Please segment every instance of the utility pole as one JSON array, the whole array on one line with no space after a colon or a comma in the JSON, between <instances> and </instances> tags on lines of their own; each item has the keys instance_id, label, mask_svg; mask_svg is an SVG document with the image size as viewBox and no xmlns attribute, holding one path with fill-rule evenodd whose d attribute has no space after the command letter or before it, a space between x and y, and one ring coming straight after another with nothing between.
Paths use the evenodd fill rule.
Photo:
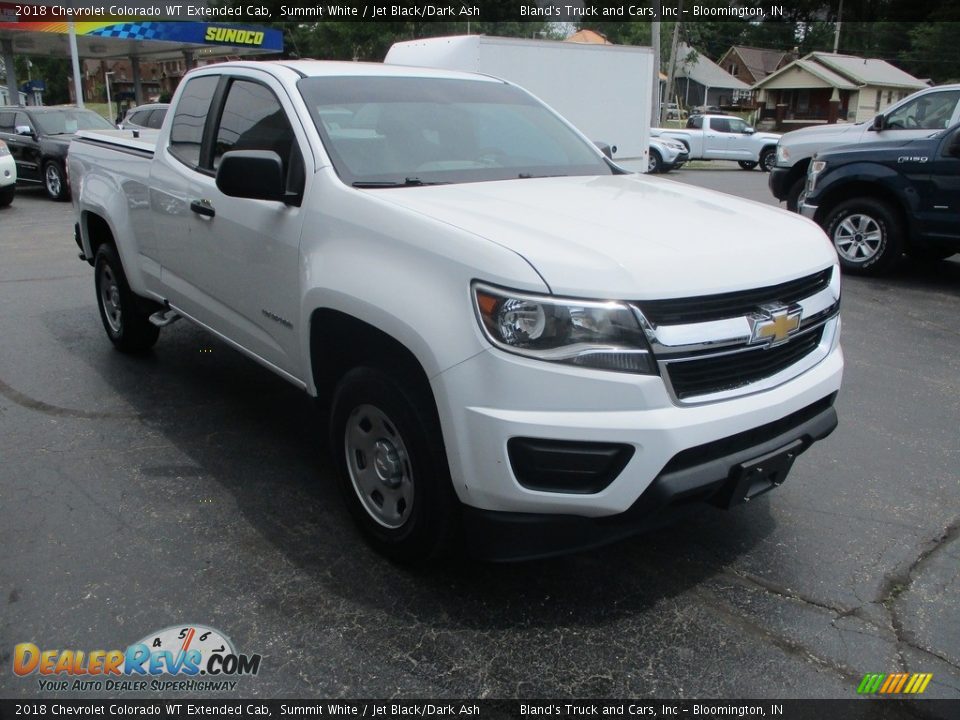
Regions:
<instances>
[{"instance_id":1,"label":"utility pole","mask_svg":"<svg viewBox=\"0 0 960 720\"><path fill-rule=\"evenodd\" d=\"M81 76L74 22L74 20L68 20L69 44L71 56L77 108L84 108L84 103Z\"/></svg>"},{"instance_id":2,"label":"utility pole","mask_svg":"<svg viewBox=\"0 0 960 720\"><path fill-rule=\"evenodd\" d=\"M842 22L841 23L842 18L843 0L840 0L836 24L835 25L835 33L833 49L833 55L838 53L840 33Z\"/></svg>"},{"instance_id":3,"label":"utility pole","mask_svg":"<svg viewBox=\"0 0 960 720\"><path fill-rule=\"evenodd\" d=\"M68 22L69 46L70 50L77 107L84 108L84 103L80 67L75 28L74 22L71 18ZM70 8L74 9L74 0L70 0Z\"/></svg>"},{"instance_id":4,"label":"utility pole","mask_svg":"<svg viewBox=\"0 0 960 720\"><path fill-rule=\"evenodd\" d=\"M661 106L660 83L659 79L660 71L660 26L661 0L655 0L654 5L655 19L652 23L651 30L651 45L653 52L653 69L652 92L651 119L651 127L660 126Z\"/></svg>"},{"instance_id":5,"label":"utility pole","mask_svg":"<svg viewBox=\"0 0 960 720\"><path fill-rule=\"evenodd\" d=\"M113 108L111 96L110 81L111 76L116 73L113 71L105 71L104 74L105 79L106 93L108 108L108 119L112 123L115 117L113 113ZM119 111L119 104L118 109Z\"/></svg>"},{"instance_id":6,"label":"utility pole","mask_svg":"<svg viewBox=\"0 0 960 720\"><path fill-rule=\"evenodd\" d=\"M680 28L681 22L677 20L674 26L669 63L667 84L666 85L666 102L670 101L675 79L675 71L677 59L678 45ZM682 0L678 4L678 18L682 15Z\"/></svg>"}]
</instances>

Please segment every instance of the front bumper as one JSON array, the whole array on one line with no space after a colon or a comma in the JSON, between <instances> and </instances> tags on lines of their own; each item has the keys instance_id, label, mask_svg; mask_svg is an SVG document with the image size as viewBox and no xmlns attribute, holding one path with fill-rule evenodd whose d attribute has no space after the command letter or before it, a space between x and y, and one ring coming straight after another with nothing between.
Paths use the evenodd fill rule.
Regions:
<instances>
[{"instance_id":1,"label":"front bumper","mask_svg":"<svg viewBox=\"0 0 960 720\"><path fill-rule=\"evenodd\" d=\"M826 356L803 373L772 389L721 401L690 405L678 405L671 397L662 377L579 369L532 360L490 349L432 378L454 488L463 504L478 510L600 518L625 513L639 500L674 458L685 451L773 424L838 392L842 380L843 358L838 342L839 320L831 326ZM530 438L569 443L630 446L634 450L616 476L598 490L567 492L523 486L514 472L509 447L512 438Z\"/></svg>"},{"instance_id":2,"label":"front bumper","mask_svg":"<svg viewBox=\"0 0 960 720\"><path fill-rule=\"evenodd\" d=\"M812 220L814 220L819 206L811 205L801 200L799 207L799 212L802 216Z\"/></svg>"},{"instance_id":3,"label":"front bumper","mask_svg":"<svg viewBox=\"0 0 960 720\"><path fill-rule=\"evenodd\" d=\"M15 187L17 180L16 166L11 156L5 156L0 159L0 191L6 190L11 187Z\"/></svg>"},{"instance_id":4,"label":"front bumper","mask_svg":"<svg viewBox=\"0 0 960 720\"><path fill-rule=\"evenodd\" d=\"M768 181L768 187L775 198L782 202L786 200L789 189L789 178L792 168L786 167L775 166L769 174Z\"/></svg>"},{"instance_id":5,"label":"front bumper","mask_svg":"<svg viewBox=\"0 0 960 720\"><path fill-rule=\"evenodd\" d=\"M678 169L684 165L685 163L689 161L689 153L685 151L681 152L678 152L674 159L669 162L664 162L670 169Z\"/></svg>"},{"instance_id":6,"label":"front bumper","mask_svg":"<svg viewBox=\"0 0 960 720\"><path fill-rule=\"evenodd\" d=\"M670 461L636 501L624 513L598 518L577 516L489 511L467 507L464 511L467 549L474 557L496 561L520 561L588 549L673 522L699 505L706 502L724 507L749 500L781 483L787 473L752 481L745 493L742 468L755 458L776 456L789 447L790 462L815 442L828 436L838 424L833 394L782 419L761 427L681 452Z\"/></svg>"}]
</instances>

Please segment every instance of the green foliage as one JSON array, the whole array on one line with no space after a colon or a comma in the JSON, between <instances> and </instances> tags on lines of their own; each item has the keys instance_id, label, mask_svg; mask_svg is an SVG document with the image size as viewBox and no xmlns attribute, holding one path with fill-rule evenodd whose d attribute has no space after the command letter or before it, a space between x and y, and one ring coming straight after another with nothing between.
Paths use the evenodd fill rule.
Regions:
<instances>
[{"instance_id":1,"label":"green foliage","mask_svg":"<svg viewBox=\"0 0 960 720\"><path fill-rule=\"evenodd\" d=\"M16 61L16 70L18 86L24 84L28 79L43 80L46 85L46 90L43 96L45 104L50 105L70 103L70 97L68 86L72 76L71 64L69 58L47 57L38 56L29 58L30 64L29 69L27 63L29 59L25 56L17 56Z\"/></svg>"},{"instance_id":2,"label":"green foliage","mask_svg":"<svg viewBox=\"0 0 960 720\"><path fill-rule=\"evenodd\" d=\"M933 78L940 82L960 82L960 22L952 23L927 23L919 24L910 30L911 47L904 55L904 65L913 68L915 76Z\"/></svg>"},{"instance_id":3,"label":"green foliage","mask_svg":"<svg viewBox=\"0 0 960 720\"><path fill-rule=\"evenodd\" d=\"M885 60L918 77L929 77L939 84L955 79L960 71L960 5L946 6L923 0L845 0L839 47L839 53ZM819 1L797 0L789 6L784 5L785 17L759 21L735 20L684 22L680 37L699 52L714 60L719 59L732 44L789 51L796 48L801 56L813 51L831 52L834 44L836 10ZM577 26L601 32L612 42L619 44L648 45L651 37L650 22L581 22ZM661 23L661 60L665 68L668 61L673 22ZM926 16L931 19L925 23L914 19Z\"/></svg>"},{"instance_id":4,"label":"green foliage","mask_svg":"<svg viewBox=\"0 0 960 720\"><path fill-rule=\"evenodd\" d=\"M959 75L960 3L946 3L941 0L844 0L839 52L886 60L917 76L931 78L942 83ZM792 0L782 5L784 17L768 17L762 20L714 19L682 23L681 39L711 59L717 60L732 44L788 51L796 48L801 56L812 51L832 51L839 0ZM317 22L265 23L283 29L285 36L285 55L321 59L381 61L394 41L468 33L468 22L350 22L325 20ZM541 22L469 22L469 33L518 37L562 39L564 24ZM607 22L584 21L573 25L600 32L615 44L650 45L651 22L626 20ZM516 0L484 0L484 17L514 17L517 5ZM661 22L661 57L664 65L668 60L674 21ZM267 0L263 3L279 18L279 7L287 0ZM739 4L769 8L768 0L741 0ZM696 0L701 5L731 6L729 0ZM585 5L605 6L603 0L586 0ZM678 5L679 0L664 0L663 7ZM244 5L237 0L220 0L221 4Z\"/></svg>"}]
</instances>

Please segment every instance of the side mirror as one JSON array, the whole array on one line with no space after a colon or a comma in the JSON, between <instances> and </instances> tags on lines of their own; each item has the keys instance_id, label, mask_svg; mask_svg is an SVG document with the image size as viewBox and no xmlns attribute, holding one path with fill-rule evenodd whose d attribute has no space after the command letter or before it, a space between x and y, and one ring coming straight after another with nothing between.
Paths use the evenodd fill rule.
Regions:
<instances>
[{"instance_id":1,"label":"side mirror","mask_svg":"<svg viewBox=\"0 0 960 720\"><path fill-rule=\"evenodd\" d=\"M27 125L19 125L15 127L15 134L19 136L25 136L34 137L34 133L31 127Z\"/></svg>"},{"instance_id":2,"label":"side mirror","mask_svg":"<svg viewBox=\"0 0 960 720\"><path fill-rule=\"evenodd\" d=\"M752 135L756 132L754 128L749 126L745 128L744 127L743 133L748 135Z\"/></svg>"},{"instance_id":3,"label":"side mirror","mask_svg":"<svg viewBox=\"0 0 960 720\"><path fill-rule=\"evenodd\" d=\"M228 196L273 201L285 201L285 176L282 162L278 154L272 151L248 150L227 152L221 157L216 176L216 184L219 190Z\"/></svg>"},{"instance_id":4,"label":"side mirror","mask_svg":"<svg viewBox=\"0 0 960 720\"><path fill-rule=\"evenodd\" d=\"M884 129L886 125L885 116L881 115L877 115L874 119L872 124L869 130L876 131L880 131Z\"/></svg>"},{"instance_id":5,"label":"side mirror","mask_svg":"<svg viewBox=\"0 0 960 720\"><path fill-rule=\"evenodd\" d=\"M612 160L613 155L617 150L616 145L612 146L606 143L599 141L593 141L595 145L607 158Z\"/></svg>"}]
</instances>

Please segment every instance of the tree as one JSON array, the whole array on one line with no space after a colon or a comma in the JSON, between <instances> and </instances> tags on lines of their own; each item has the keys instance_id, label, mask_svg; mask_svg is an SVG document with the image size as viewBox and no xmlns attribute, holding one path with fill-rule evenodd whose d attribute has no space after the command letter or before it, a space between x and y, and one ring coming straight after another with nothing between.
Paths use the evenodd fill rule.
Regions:
<instances>
[{"instance_id":1,"label":"tree","mask_svg":"<svg viewBox=\"0 0 960 720\"><path fill-rule=\"evenodd\" d=\"M22 85L30 78L37 80L43 80L46 86L43 98L44 103L49 105L70 103L69 85L72 71L70 65L70 61L66 58L39 56L32 57L18 56L16 60L16 71L18 84ZM28 69L28 59L31 64Z\"/></svg>"},{"instance_id":2,"label":"tree","mask_svg":"<svg viewBox=\"0 0 960 720\"><path fill-rule=\"evenodd\" d=\"M960 36L960 22L942 22L917 24L910 32L911 48L904 53L904 67L909 67L912 74L922 78L930 77L939 83L960 82L960 45L957 40Z\"/></svg>"},{"instance_id":3,"label":"tree","mask_svg":"<svg viewBox=\"0 0 960 720\"><path fill-rule=\"evenodd\" d=\"M885 60L919 77L929 77L940 83L957 76L960 29L960 3L944 3L940 0L844 0L839 52ZM731 45L745 45L788 52L796 48L801 56L813 51L831 52L840 0L790 0L782 17L703 19L683 24L685 42L707 57L716 61ZM394 41L467 33L468 22L348 22L324 19L316 22L294 23L267 23L285 31L285 55L323 59L381 61ZM507 20L517 13L516 0L486 0L483 6L485 21L468 23L471 34L560 39L560 24L541 22L518 22ZM593 29L615 44L650 45L650 21L622 21L594 22L585 20L573 24L579 29ZM666 64L674 21L661 23L661 57ZM699 0L700 5L730 7L729 0ZM265 5L278 17L282 0L266 0ZM768 7L766 0L745 0L740 6ZM603 0L586 0L585 5L605 6ZM662 0L664 8L676 4L676 0ZM240 0L227 0L227 4L241 6Z\"/></svg>"}]
</instances>

